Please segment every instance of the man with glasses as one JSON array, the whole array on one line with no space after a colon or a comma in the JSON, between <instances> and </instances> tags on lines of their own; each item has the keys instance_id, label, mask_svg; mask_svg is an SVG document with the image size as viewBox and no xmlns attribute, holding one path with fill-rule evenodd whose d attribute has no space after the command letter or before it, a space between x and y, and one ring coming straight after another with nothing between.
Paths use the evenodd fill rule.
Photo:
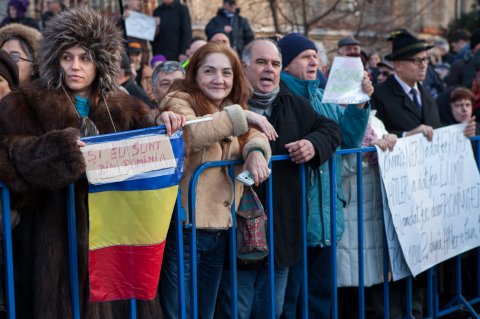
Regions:
<instances>
[{"instance_id":1,"label":"man with glasses","mask_svg":"<svg viewBox=\"0 0 480 319\"><path fill-rule=\"evenodd\" d=\"M423 41L416 38L408 33L402 33L391 39L392 43L392 53L386 56L386 59L393 62L395 73L384 82L375 87L375 91L372 96L371 102L373 107L377 109L377 117L383 121L387 130L401 137L422 133L428 140L432 140L433 134L433 129L437 128L441 126L438 109L434 99L428 91L422 86L421 82L425 79L429 62L430 61L426 51L433 47Z\"/></svg>"}]
</instances>

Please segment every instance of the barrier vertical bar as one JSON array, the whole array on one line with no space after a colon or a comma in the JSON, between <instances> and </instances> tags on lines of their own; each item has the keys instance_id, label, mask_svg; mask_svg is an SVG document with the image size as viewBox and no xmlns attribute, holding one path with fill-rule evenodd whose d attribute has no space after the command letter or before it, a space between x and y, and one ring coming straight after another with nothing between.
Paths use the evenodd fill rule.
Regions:
<instances>
[{"instance_id":1,"label":"barrier vertical bar","mask_svg":"<svg viewBox=\"0 0 480 319\"><path fill-rule=\"evenodd\" d=\"M76 231L75 208L75 193L74 184L72 183L68 186L67 209L68 238L69 254L69 261L70 279L72 299L72 315L74 319L80 319L79 293L78 272L77 238Z\"/></svg>"},{"instance_id":2,"label":"barrier vertical bar","mask_svg":"<svg viewBox=\"0 0 480 319\"><path fill-rule=\"evenodd\" d=\"M383 285L384 307L384 319L388 319L390 318L390 314L389 291L389 251L386 231L385 230L385 219L383 219L384 221L384 225L383 248Z\"/></svg>"},{"instance_id":3,"label":"barrier vertical bar","mask_svg":"<svg viewBox=\"0 0 480 319\"><path fill-rule=\"evenodd\" d=\"M433 316L433 293L432 289L433 285L432 284L433 272L432 268L431 268L427 270L427 317L429 317L429 318Z\"/></svg>"},{"instance_id":4,"label":"barrier vertical bar","mask_svg":"<svg viewBox=\"0 0 480 319\"><path fill-rule=\"evenodd\" d=\"M275 262L274 255L274 230L273 223L274 225L273 202L273 176L270 176L269 181L268 179L267 206L268 207L267 216L269 221L268 224L268 244L269 248L268 263L268 279L270 290L269 289L270 299L270 303L268 306L270 310L270 318L275 318L275 296L274 267ZM269 169L272 169L272 165L270 161Z\"/></svg>"},{"instance_id":5,"label":"barrier vertical bar","mask_svg":"<svg viewBox=\"0 0 480 319\"><path fill-rule=\"evenodd\" d=\"M233 200L231 204L232 223L232 227L230 229L230 238L229 242L230 246L230 266L231 300L231 315L233 319L237 319L238 315L237 288L237 262L236 255L237 257L236 236L236 223L235 206L236 208L235 200L235 196L233 196ZM229 176L232 181L233 186L235 182L234 169L234 165L229 165ZM235 191L235 187L233 187L233 191Z\"/></svg>"},{"instance_id":6,"label":"barrier vertical bar","mask_svg":"<svg viewBox=\"0 0 480 319\"><path fill-rule=\"evenodd\" d=\"M6 301L7 310L7 314L9 319L14 319L16 316L15 302L14 281L13 261L12 244L10 205L10 200L9 191L3 183L0 183L0 187L2 187L2 195L1 199L2 205L2 219L3 241L3 249L5 265Z\"/></svg>"},{"instance_id":7,"label":"barrier vertical bar","mask_svg":"<svg viewBox=\"0 0 480 319\"><path fill-rule=\"evenodd\" d=\"M176 226L176 235L177 257L177 270L178 300L178 305L179 319L185 319L186 317L185 287L184 280L185 273L184 272L184 258L183 229L182 225L186 218L185 213L182 207L181 200L181 192L179 187L177 196L175 213L176 219L175 228Z\"/></svg>"},{"instance_id":8,"label":"barrier vertical bar","mask_svg":"<svg viewBox=\"0 0 480 319\"><path fill-rule=\"evenodd\" d=\"M190 271L190 299L190 317L193 319L197 319L198 315L197 300L197 257L196 255L197 251L196 246L196 222L195 218L196 214L196 197L189 191L189 197L190 201L189 206L189 212L191 231L191 244L190 250L191 256L190 260L191 264ZM192 178L191 181L192 184Z\"/></svg>"},{"instance_id":9,"label":"barrier vertical bar","mask_svg":"<svg viewBox=\"0 0 480 319\"><path fill-rule=\"evenodd\" d=\"M406 281L406 313L405 318L413 318L412 311L412 276L410 276L405 279Z\"/></svg>"},{"instance_id":10,"label":"barrier vertical bar","mask_svg":"<svg viewBox=\"0 0 480 319\"><path fill-rule=\"evenodd\" d=\"M332 293L332 311L331 311L333 319L338 319L338 305L337 282L336 257L336 190L336 183L337 185L336 176L336 160L338 155L334 154L329 161L330 187L330 214L331 218L330 222L331 232L331 236L330 240L331 244L331 256L332 278L332 287L331 285Z\"/></svg>"},{"instance_id":11,"label":"barrier vertical bar","mask_svg":"<svg viewBox=\"0 0 480 319\"><path fill-rule=\"evenodd\" d=\"M358 308L359 314L359 318L363 319L365 315L364 280L364 273L363 234L363 177L362 156L362 152L356 153L357 167L357 210L358 244L358 266L359 284L358 288L359 298L358 302L359 302Z\"/></svg>"},{"instance_id":12,"label":"barrier vertical bar","mask_svg":"<svg viewBox=\"0 0 480 319\"><path fill-rule=\"evenodd\" d=\"M136 319L136 300L134 299L130 299L129 302L129 318L132 319Z\"/></svg>"},{"instance_id":13,"label":"barrier vertical bar","mask_svg":"<svg viewBox=\"0 0 480 319\"><path fill-rule=\"evenodd\" d=\"M302 201L301 202L301 211L300 228L302 243L301 247L302 251L301 264L302 262L302 281L301 300L300 300L303 311L303 318L308 319L308 285L307 252L307 238L306 234L307 228L307 211L306 202L308 198L306 191L306 169L305 164L301 164L299 168L300 172L301 194Z\"/></svg>"}]
</instances>

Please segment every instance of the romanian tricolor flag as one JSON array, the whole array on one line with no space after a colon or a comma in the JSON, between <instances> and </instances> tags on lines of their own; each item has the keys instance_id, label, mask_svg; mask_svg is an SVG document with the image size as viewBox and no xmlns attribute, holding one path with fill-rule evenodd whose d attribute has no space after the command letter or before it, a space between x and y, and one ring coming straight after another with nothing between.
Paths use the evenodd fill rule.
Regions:
<instances>
[{"instance_id":1,"label":"romanian tricolor flag","mask_svg":"<svg viewBox=\"0 0 480 319\"><path fill-rule=\"evenodd\" d=\"M89 215L89 263L90 301L95 302L128 299L152 300L155 296L159 279L166 237L177 195L179 182L183 172L184 148L181 132L177 132L170 137L166 137L164 126L147 129L92 137L81 139L88 144L82 150L87 166L87 176L90 182L88 199Z\"/></svg>"}]
</instances>

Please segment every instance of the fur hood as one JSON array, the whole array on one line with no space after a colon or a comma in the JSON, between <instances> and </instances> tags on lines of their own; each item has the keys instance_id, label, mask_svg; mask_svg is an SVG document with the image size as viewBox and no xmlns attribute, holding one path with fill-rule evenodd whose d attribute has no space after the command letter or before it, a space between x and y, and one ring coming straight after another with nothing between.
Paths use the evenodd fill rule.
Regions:
<instances>
[{"instance_id":1,"label":"fur hood","mask_svg":"<svg viewBox=\"0 0 480 319\"><path fill-rule=\"evenodd\" d=\"M37 30L33 28L20 24L16 23L12 23L0 28L0 48L7 41L13 37L17 37L23 39L30 47L33 51L33 56L35 63L35 69L38 69L39 59L39 45L41 37L41 33Z\"/></svg>"},{"instance_id":2,"label":"fur hood","mask_svg":"<svg viewBox=\"0 0 480 319\"><path fill-rule=\"evenodd\" d=\"M43 32L43 37L40 43L40 69L42 77L49 88L59 89L63 81L63 76L60 65L60 58L63 50L78 45L88 51L91 55L97 69L97 78L95 82L99 90L105 93L113 90L117 87L116 82L116 78L120 71L120 67L121 53L124 49L122 34L115 22L86 7L63 11L51 18Z\"/></svg>"}]
</instances>

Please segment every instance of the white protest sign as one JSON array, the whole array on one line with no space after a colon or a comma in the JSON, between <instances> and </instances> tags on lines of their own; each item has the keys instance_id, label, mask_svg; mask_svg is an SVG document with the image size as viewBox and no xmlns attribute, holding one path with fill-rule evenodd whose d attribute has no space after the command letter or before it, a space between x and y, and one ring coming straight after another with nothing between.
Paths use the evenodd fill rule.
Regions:
<instances>
[{"instance_id":1,"label":"white protest sign","mask_svg":"<svg viewBox=\"0 0 480 319\"><path fill-rule=\"evenodd\" d=\"M87 177L90 183L95 185L107 183L120 182L139 174L167 168L176 167L176 161L169 138L165 135L154 135L152 136L140 137L127 139L111 142L107 142L87 145L81 148L85 160Z\"/></svg>"},{"instance_id":2,"label":"white protest sign","mask_svg":"<svg viewBox=\"0 0 480 319\"><path fill-rule=\"evenodd\" d=\"M388 206L387 199L384 186L383 181L381 182L383 213L386 238L388 248L390 265L390 270L392 274L393 282L407 277L411 275L411 273L406 262L394 227L390 210ZM382 151L376 146L377 152Z\"/></svg>"},{"instance_id":3,"label":"white protest sign","mask_svg":"<svg viewBox=\"0 0 480 319\"><path fill-rule=\"evenodd\" d=\"M470 141L462 135L466 124L458 124L434 130L433 142L428 142L424 136L419 134L398 140L392 152L378 152L379 164L394 227L407 264L411 272L415 276L422 272L443 261L480 245L480 176L474 158Z\"/></svg>"},{"instance_id":4,"label":"white protest sign","mask_svg":"<svg viewBox=\"0 0 480 319\"><path fill-rule=\"evenodd\" d=\"M149 16L130 10L129 15L125 20L125 24L127 36L153 41L155 36L156 28L156 21L154 17Z\"/></svg>"},{"instance_id":5,"label":"white protest sign","mask_svg":"<svg viewBox=\"0 0 480 319\"><path fill-rule=\"evenodd\" d=\"M358 57L335 57L333 64L330 71L327 84L323 96L322 103L353 104L358 104L369 100L370 99L368 95L362 91L362 82L364 74L364 68L360 58Z\"/></svg>"}]
</instances>

